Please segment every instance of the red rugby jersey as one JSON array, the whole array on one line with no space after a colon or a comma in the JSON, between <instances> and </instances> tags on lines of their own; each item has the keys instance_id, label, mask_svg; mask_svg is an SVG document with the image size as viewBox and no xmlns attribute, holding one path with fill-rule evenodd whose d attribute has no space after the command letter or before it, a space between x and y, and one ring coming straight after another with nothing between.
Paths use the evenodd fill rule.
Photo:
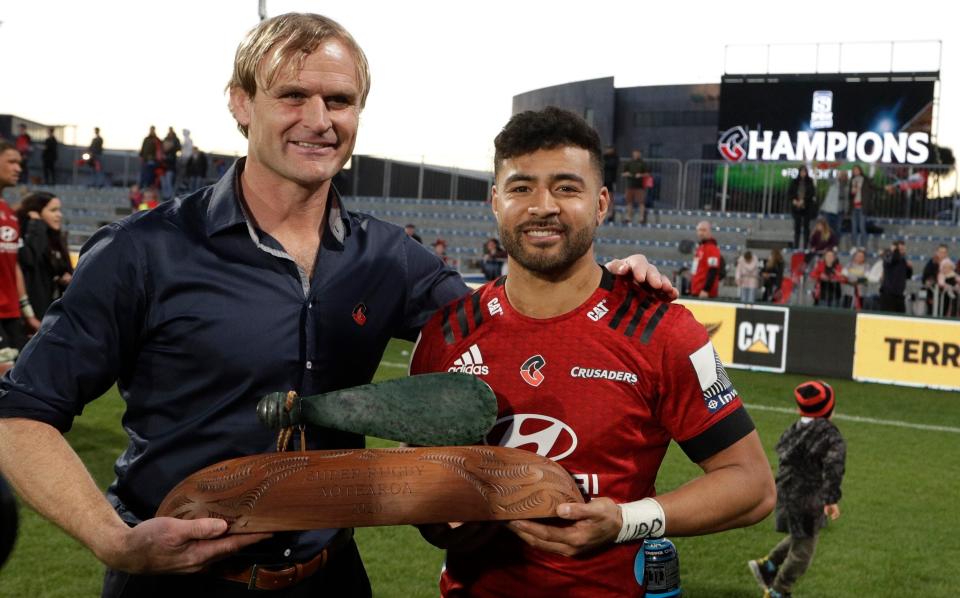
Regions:
<instances>
[{"instance_id":1,"label":"red rugby jersey","mask_svg":"<svg viewBox=\"0 0 960 598\"><path fill-rule=\"evenodd\" d=\"M493 388L498 399L498 420L485 442L534 451L554 459L571 473L587 498L603 496L623 503L655 495L655 477L670 440L674 438L693 461L699 462L729 446L753 430L752 423L718 359L705 329L680 305L661 302L628 279L614 277L604 270L600 286L580 308L550 319L530 319L511 308L502 278L443 308L424 327L412 358L411 374L454 370L479 376ZM570 558L534 549L504 528L488 544L469 552L449 551L440 584L443 596L644 596L634 568L641 541L616 545L587 556Z\"/></svg>"},{"instance_id":2,"label":"red rugby jersey","mask_svg":"<svg viewBox=\"0 0 960 598\"><path fill-rule=\"evenodd\" d=\"M0 319L20 318L19 294L16 283L16 273L20 236L18 221L16 215L6 202L0 199Z\"/></svg>"}]
</instances>

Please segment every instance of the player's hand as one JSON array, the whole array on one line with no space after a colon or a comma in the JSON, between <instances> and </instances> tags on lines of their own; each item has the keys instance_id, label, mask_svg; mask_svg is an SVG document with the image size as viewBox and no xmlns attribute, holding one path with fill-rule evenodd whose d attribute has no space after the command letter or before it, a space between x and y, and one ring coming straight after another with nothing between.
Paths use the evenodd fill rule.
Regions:
<instances>
[{"instance_id":1,"label":"player's hand","mask_svg":"<svg viewBox=\"0 0 960 598\"><path fill-rule=\"evenodd\" d=\"M840 510L838 504L834 504L824 505L824 514L830 518L830 520L835 521L840 517Z\"/></svg>"},{"instance_id":2,"label":"player's hand","mask_svg":"<svg viewBox=\"0 0 960 598\"><path fill-rule=\"evenodd\" d=\"M178 573L182 574L198 572L213 562L221 559L251 544L269 538L272 534L249 534L225 535L228 528L228 523L220 519L208 518L192 520L184 520L168 517L159 517L147 520L128 530L117 548L109 554L99 555L107 566L126 572L138 574Z\"/></svg>"},{"instance_id":3,"label":"player's hand","mask_svg":"<svg viewBox=\"0 0 960 598\"><path fill-rule=\"evenodd\" d=\"M557 511L558 517L566 521L550 524L528 520L516 520L509 523L509 528L528 544L534 547L566 556L579 555L613 543L622 529L622 519L620 507L609 498L597 498L586 504L574 503L565 503L558 506Z\"/></svg>"},{"instance_id":4,"label":"player's hand","mask_svg":"<svg viewBox=\"0 0 960 598\"><path fill-rule=\"evenodd\" d=\"M641 254L635 254L623 259L612 260L606 264L607 270L616 275L632 273L635 281L654 291L658 298L667 301L671 301L678 298L679 294L668 277L664 275Z\"/></svg>"},{"instance_id":5,"label":"player's hand","mask_svg":"<svg viewBox=\"0 0 960 598\"><path fill-rule=\"evenodd\" d=\"M451 523L429 524L416 526L425 540L436 547L453 551L474 549L489 540L503 524L492 522L470 522L466 523L452 522Z\"/></svg>"}]
</instances>

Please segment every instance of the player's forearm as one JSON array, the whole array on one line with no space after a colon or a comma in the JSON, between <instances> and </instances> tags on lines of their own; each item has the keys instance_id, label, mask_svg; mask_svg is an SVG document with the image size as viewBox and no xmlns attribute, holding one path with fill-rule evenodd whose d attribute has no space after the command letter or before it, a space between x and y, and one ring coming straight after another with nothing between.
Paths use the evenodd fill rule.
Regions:
<instances>
[{"instance_id":1,"label":"player's forearm","mask_svg":"<svg viewBox=\"0 0 960 598\"><path fill-rule=\"evenodd\" d=\"M776 491L772 474L756 433L754 432L738 442L747 457L713 467L707 466L705 474L670 492L656 497L663 508L666 522L665 530L667 536L684 536L705 534L754 524L768 515L776 503Z\"/></svg>"},{"instance_id":2,"label":"player's forearm","mask_svg":"<svg viewBox=\"0 0 960 598\"><path fill-rule=\"evenodd\" d=\"M21 498L42 515L92 550L98 558L109 564L110 556L118 551L129 528L119 517L98 488L77 455L58 431L50 425L32 420L14 418L0 420L0 469Z\"/></svg>"}]
</instances>

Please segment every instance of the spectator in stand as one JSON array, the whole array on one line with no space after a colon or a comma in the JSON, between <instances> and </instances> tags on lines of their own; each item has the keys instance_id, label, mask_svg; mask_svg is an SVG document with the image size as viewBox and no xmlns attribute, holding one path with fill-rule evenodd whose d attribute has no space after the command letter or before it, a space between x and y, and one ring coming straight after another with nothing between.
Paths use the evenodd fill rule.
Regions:
<instances>
[{"instance_id":1,"label":"spectator in stand","mask_svg":"<svg viewBox=\"0 0 960 598\"><path fill-rule=\"evenodd\" d=\"M434 253L442 260L444 264L449 264L450 262L449 256L447 254L447 245L445 240L439 238L435 240L433 245Z\"/></svg>"},{"instance_id":2,"label":"spectator in stand","mask_svg":"<svg viewBox=\"0 0 960 598\"><path fill-rule=\"evenodd\" d=\"M837 241L835 245L839 245L842 238L842 214L846 213L847 209L849 194L847 190L849 177L845 170L840 170L830 184L827 192L819 210L821 215L825 218L832 232L836 237Z\"/></svg>"},{"instance_id":3,"label":"spectator in stand","mask_svg":"<svg viewBox=\"0 0 960 598\"><path fill-rule=\"evenodd\" d=\"M632 224L635 207L639 212L639 223L646 224L646 190L644 186L644 177L647 176L646 166L642 158L642 153L638 148L632 151L632 159L625 164L622 176L626 179L625 192L625 198L627 210L626 222Z\"/></svg>"},{"instance_id":4,"label":"spectator in stand","mask_svg":"<svg viewBox=\"0 0 960 598\"><path fill-rule=\"evenodd\" d=\"M739 289L741 303L752 303L756 302L756 295L759 284L759 261L750 250L743 252L743 255L738 258L735 275L736 283Z\"/></svg>"},{"instance_id":5,"label":"spectator in stand","mask_svg":"<svg viewBox=\"0 0 960 598\"><path fill-rule=\"evenodd\" d=\"M829 249L824 252L822 259L818 261L811 274L811 278L815 281L814 298L814 305L833 307L841 306L841 283L846 280L843 275L842 267L838 260L834 250Z\"/></svg>"},{"instance_id":6,"label":"spectator in stand","mask_svg":"<svg viewBox=\"0 0 960 598\"><path fill-rule=\"evenodd\" d=\"M944 259L948 259L949 247L944 244L940 244L935 251L924 267L922 275L922 283L927 290L926 301L928 315L934 315L934 303L933 298L935 293L937 293L938 280L938 276L940 272L940 264Z\"/></svg>"},{"instance_id":7,"label":"spectator in stand","mask_svg":"<svg viewBox=\"0 0 960 598\"><path fill-rule=\"evenodd\" d=\"M178 155L182 147L182 145L171 125L162 143L164 173L161 182L161 194L164 201L172 199L175 193L176 187L176 173L178 161Z\"/></svg>"},{"instance_id":8,"label":"spectator in stand","mask_svg":"<svg viewBox=\"0 0 960 598\"><path fill-rule=\"evenodd\" d=\"M807 166L800 166L797 177L792 180L788 190L788 196L791 202L791 209L794 221L794 249L803 249L802 243L808 240L810 235L809 226L811 218L817 214L815 181L809 176Z\"/></svg>"},{"instance_id":9,"label":"spectator in stand","mask_svg":"<svg viewBox=\"0 0 960 598\"><path fill-rule=\"evenodd\" d=\"M825 251L836 248L839 240L837 236L831 229L825 217L818 217L815 222L814 229L809 238L808 251L809 254L823 255Z\"/></svg>"},{"instance_id":10,"label":"spectator in stand","mask_svg":"<svg viewBox=\"0 0 960 598\"><path fill-rule=\"evenodd\" d=\"M692 264L691 294L701 298L712 298L717 297L719 290L723 258L716 241L712 236L711 226L708 221L701 221L697 226L696 231L699 241Z\"/></svg>"},{"instance_id":11,"label":"spectator in stand","mask_svg":"<svg viewBox=\"0 0 960 598\"><path fill-rule=\"evenodd\" d=\"M777 248L771 249L770 257L764 265L760 273L763 285L763 301L769 302L773 302L777 297L781 287L784 273L785 262L781 251Z\"/></svg>"},{"instance_id":12,"label":"spectator in stand","mask_svg":"<svg viewBox=\"0 0 960 598\"><path fill-rule=\"evenodd\" d=\"M416 241L421 244L423 243L422 239L416 231L416 227L413 223L405 224L404 230L406 235L410 237Z\"/></svg>"},{"instance_id":13,"label":"spectator in stand","mask_svg":"<svg viewBox=\"0 0 960 598\"><path fill-rule=\"evenodd\" d=\"M936 315L944 317L957 317L960 305L960 277L957 276L954 262L947 257L940 261L939 266L939 271L937 279L937 292L939 293L938 312Z\"/></svg>"},{"instance_id":14,"label":"spectator in stand","mask_svg":"<svg viewBox=\"0 0 960 598\"><path fill-rule=\"evenodd\" d=\"M149 187L143 190L141 200L137 207L137 211L146 211L154 208L159 205L159 197L157 189L154 187Z\"/></svg>"},{"instance_id":15,"label":"spectator in stand","mask_svg":"<svg viewBox=\"0 0 960 598\"><path fill-rule=\"evenodd\" d=\"M195 148L189 129L184 128L182 131L183 138L181 146L180 159L178 163L177 174L177 178L181 187L186 186L186 191L191 191L190 186L190 177L187 171L189 161L194 156Z\"/></svg>"},{"instance_id":16,"label":"spectator in stand","mask_svg":"<svg viewBox=\"0 0 960 598\"><path fill-rule=\"evenodd\" d=\"M866 254L864 250L859 248L855 250L850 262L843 270L842 273L846 286L841 287L844 294L843 301L844 306L852 306L858 310L863 308L863 300L867 282L868 265L866 262Z\"/></svg>"},{"instance_id":17,"label":"spectator in stand","mask_svg":"<svg viewBox=\"0 0 960 598\"><path fill-rule=\"evenodd\" d=\"M33 149L32 140L31 136L27 133L27 126L21 123L18 127L19 133L15 140L15 146L21 157L21 170L18 182L25 184L29 184L29 162Z\"/></svg>"},{"instance_id":18,"label":"spectator in stand","mask_svg":"<svg viewBox=\"0 0 960 598\"><path fill-rule=\"evenodd\" d=\"M162 143L156 134L155 127L150 126L148 135L143 139L139 155L141 162L141 175L139 183L141 187L145 189L155 185L156 181L156 170L158 166L163 158L163 152Z\"/></svg>"},{"instance_id":19,"label":"spectator in stand","mask_svg":"<svg viewBox=\"0 0 960 598\"><path fill-rule=\"evenodd\" d=\"M874 188L872 181L865 176L862 169L859 165L854 165L852 169L849 190L850 197L851 231L854 247L865 247L867 239L866 222L866 214L867 204L871 201Z\"/></svg>"},{"instance_id":20,"label":"spectator in stand","mask_svg":"<svg viewBox=\"0 0 960 598\"><path fill-rule=\"evenodd\" d=\"M132 211L137 211L143 198L143 193L139 185L140 184L132 184L128 191L128 198L130 205Z\"/></svg>"},{"instance_id":21,"label":"spectator in stand","mask_svg":"<svg viewBox=\"0 0 960 598\"><path fill-rule=\"evenodd\" d=\"M507 256L506 252L500 244L499 240L495 238L489 238L484 245L484 253L481 264L482 270L487 281L491 281L496 279L501 276Z\"/></svg>"},{"instance_id":22,"label":"spectator in stand","mask_svg":"<svg viewBox=\"0 0 960 598\"><path fill-rule=\"evenodd\" d=\"M61 296L72 278L73 269L71 264L66 235L62 227L61 200L52 193L37 190L24 198L16 210L23 243L18 252L18 261L23 274L26 291L37 318L41 319L52 302Z\"/></svg>"},{"instance_id":23,"label":"spectator in stand","mask_svg":"<svg viewBox=\"0 0 960 598\"><path fill-rule=\"evenodd\" d=\"M901 240L893 243L883 256L883 277L880 289L880 310L902 313L906 313L905 296L906 281L913 275L913 268L911 262L907 259L906 246L905 242Z\"/></svg>"},{"instance_id":24,"label":"spectator in stand","mask_svg":"<svg viewBox=\"0 0 960 598\"><path fill-rule=\"evenodd\" d=\"M55 172L58 159L58 148L59 144L54 134L54 127L48 127L48 136L44 142L44 147L42 152L43 172L43 181L45 185L56 185L56 176Z\"/></svg>"},{"instance_id":25,"label":"spectator in stand","mask_svg":"<svg viewBox=\"0 0 960 598\"><path fill-rule=\"evenodd\" d=\"M616 222L616 212L615 208L616 202L616 191L617 174L619 167L619 158L613 146L608 146L605 150L603 156L603 184L607 189L611 199L612 208L609 221L612 224Z\"/></svg>"},{"instance_id":26,"label":"spectator in stand","mask_svg":"<svg viewBox=\"0 0 960 598\"><path fill-rule=\"evenodd\" d=\"M194 148L191 155L187 161L185 169L188 182L188 190L192 192L196 191L202 187L206 179L208 167L207 155L198 148Z\"/></svg>"},{"instance_id":27,"label":"spectator in stand","mask_svg":"<svg viewBox=\"0 0 960 598\"><path fill-rule=\"evenodd\" d=\"M104 187L103 163L102 162L104 143L103 139L100 134L100 128L94 127L95 134L89 146L88 151L90 157L88 161L92 174L92 185L97 188Z\"/></svg>"},{"instance_id":28,"label":"spectator in stand","mask_svg":"<svg viewBox=\"0 0 960 598\"><path fill-rule=\"evenodd\" d=\"M26 322L27 328L30 332L36 331L40 324L30 304L24 283L23 275L17 260L18 247L20 240L20 231L16 215L2 198L3 188L16 186L20 177L22 157L14 145L0 140L0 225L4 230L4 242L0 244L0 347L10 347L20 350L26 342L26 335L21 317Z\"/></svg>"}]
</instances>

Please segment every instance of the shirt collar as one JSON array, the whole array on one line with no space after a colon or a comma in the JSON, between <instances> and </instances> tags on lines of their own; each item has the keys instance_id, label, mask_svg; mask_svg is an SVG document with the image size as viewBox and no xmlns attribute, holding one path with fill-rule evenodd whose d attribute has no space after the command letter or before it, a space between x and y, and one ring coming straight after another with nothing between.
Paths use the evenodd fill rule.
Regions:
<instances>
[{"instance_id":1,"label":"shirt collar","mask_svg":"<svg viewBox=\"0 0 960 598\"><path fill-rule=\"evenodd\" d=\"M246 158L241 158L236 161L213 187L210 201L207 210L206 232L210 237L226 229L240 224L247 225L248 221L240 200L241 194L240 177L244 168ZM329 232L338 243L342 245L350 231L348 214L343 205L343 201L337 189L331 183L327 205L327 227Z\"/></svg>"}]
</instances>

